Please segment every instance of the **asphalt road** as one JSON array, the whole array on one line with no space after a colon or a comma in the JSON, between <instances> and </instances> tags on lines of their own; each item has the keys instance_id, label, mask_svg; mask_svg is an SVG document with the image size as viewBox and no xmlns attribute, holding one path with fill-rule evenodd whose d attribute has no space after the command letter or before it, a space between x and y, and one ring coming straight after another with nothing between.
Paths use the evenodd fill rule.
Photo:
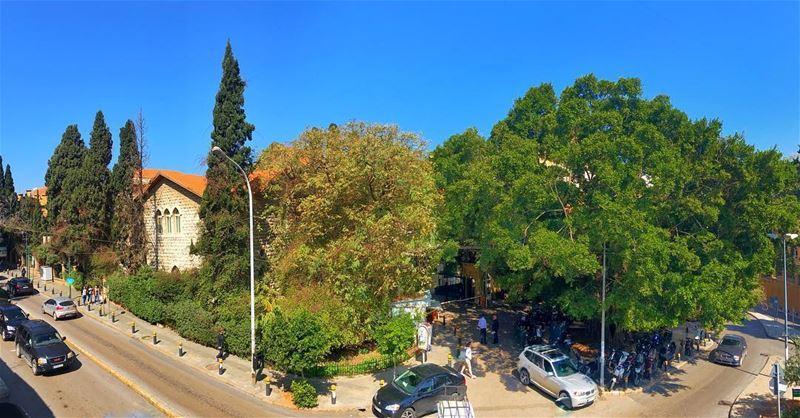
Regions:
<instances>
[{"instance_id":1,"label":"asphalt road","mask_svg":"<svg viewBox=\"0 0 800 418\"><path fill-rule=\"evenodd\" d=\"M13 342L1 342L0 347L0 376L9 388L10 396L7 401L20 406L32 417L88 417L111 416L142 417L157 417L163 415L143 398L106 372L93 362L79 356L77 365L67 371L39 376L33 376L31 368L15 356Z\"/></svg>"},{"instance_id":2,"label":"asphalt road","mask_svg":"<svg viewBox=\"0 0 800 418\"><path fill-rule=\"evenodd\" d=\"M147 349L132 337L123 335L88 318L77 318L55 322L48 316L41 315L41 303L45 300L42 294L14 300L19 306L54 325L67 339L91 352L95 357L144 389L146 393L153 395L177 415L197 417L231 417L300 416L298 412L270 405L225 384L214 380L204 373L189 366L179 364L156 351ZM96 407L102 414L55 413L58 416L94 416L105 415L117 410L108 405ZM88 397L94 397L98 387L103 387L97 382L89 382L82 390ZM54 394L41 392L48 402L52 402ZM113 376L105 373L104 380L117 382ZM82 370L73 373L77 376ZM84 358L83 363L91 361Z\"/></svg>"},{"instance_id":3,"label":"asphalt road","mask_svg":"<svg viewBox=\"0 0 800 418\"><path fill-rule=\"evenodd\" d=\"M767 359L763 354L783 354L783 342L767 338L761 325L756 320L750 319L739 325L729 325L726 332L744 336L748 343L748 354L742 367L730 367L709 362L704 358L699 358L693 363L688 364L668 378L641 393L609 398L592 407L577 411L576 416L641 417L727 417L732 403L736 398L760 372Z\"/></svg>"}]
</instances>

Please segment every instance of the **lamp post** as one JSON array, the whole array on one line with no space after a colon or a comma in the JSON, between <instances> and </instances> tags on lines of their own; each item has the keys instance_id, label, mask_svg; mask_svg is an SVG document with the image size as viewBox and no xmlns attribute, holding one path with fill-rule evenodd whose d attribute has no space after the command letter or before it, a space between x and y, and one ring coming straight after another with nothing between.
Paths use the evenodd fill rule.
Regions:
<instances>
[{"instance_id":1,"label":"lamp post","mask_svg":"<svg viewBox=\"0 0 800 418\"><path fill-rule=\"evenodd\" d=\"M768 236L772 239L782 238L783 242L783 259L784 281L784 338L785 360L785 364L788 363L789 354L788 341L789 336L788 329L788 307L787 284L787 272L786 249L786 239L796 239L799 234L791 233L786 233L782 235L774 233L769 233Z\"/></svg>"},{"instance_id":2,"label":"lamp post","mask_svg":"<svg viewBox=\"0 0 800 418\"><path fill-rule=\"evenodd\" d=\"M603 259L602 282L602 300L601 323L601 338L600 361L600 386L603 390L605 387L605 318L605 314L606 308L605 304L606 288L606 244L604 241L603 246Z\"/></svg>"},{"instance_id":3,"label":"lamp post","mask_svg":"<svg viewBox=\"0 0 800 418\"><path fill-rule=\"evenodd\" d=\"M217 152L223 156L233 164L240 172L243 176L247 185L249 201L249 215L250 259L250 317L251 349L251 373L254 378L255 376L255 331L254 286L254 239L253 216L253 202L251 186L248 176L244 170L218 146L213 146L212 151Z\"/></svg>"}]
</instances>

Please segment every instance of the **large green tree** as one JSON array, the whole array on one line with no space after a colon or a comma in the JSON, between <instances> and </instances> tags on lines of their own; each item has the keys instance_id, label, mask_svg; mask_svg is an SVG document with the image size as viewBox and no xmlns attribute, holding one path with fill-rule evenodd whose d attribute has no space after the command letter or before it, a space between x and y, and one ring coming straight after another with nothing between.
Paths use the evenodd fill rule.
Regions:
<instances>
[{"instance_id":1,"label":"large green tree","mask_svg":"<svg viewBox=\"0 0 800 418\"><path fill-rule=\"evenodd\" d=\"M50 223L54 225L61 219L65 219L69 214L62 213L71 203L71 191L64 192L64 185L67 178L73 175L80 175L80 170L86 148L79 132L77 125L69 125L66 129L59 144L48 162L48 167L45 177L45 184L48 189L48 218Z\"/></svg>"},{"instance_id":2,"label":"large green tree","mask_svg":"<svg viewBox=\"0 0 800 418\"><path fill-rule=\"evenodd\" d=\"M608 256L609 280L607 301L611 321L628 330L646 330L675 325L694 317L713 327L740 318L759 298L759 275L770 272L775 251L764 233L798 226L798 203L789 186L796 184L796 170L774 150L757 151L739 135L722 136L720 121L692 120L671 105L667 96L644 99L638 79L600 80L591 75L581 78L557 96L549 83L532 89L515 102L507 117L494 126L491 136L480 148L489 150L484 157L465 162L461 170L476 176L469 181L448 181L445 171L439 169L444 188L466 189L455 196L445 193L450 205L491 206L489 213L475 222L475 231L463 232L466 215L449 221L455 238L470 242L477 235L481 248L480 265L514 296L555 301L575 317L592 318L599 316L600 262L604 246ZM433 153L437 169L456 157L448 149L460 138L454 137ZM475 197L456 202L459 197Z\"/></svg>"},{"instance_id":3,"label":"large green tree","mask_svg":"<svg viewBox=\"0 0 800 418\"><path fill-rule=\"evenodd\" d=\"M203 195L200 210L202 225L200 237L193 249L195 253L204 256L201 271L206 283L217 293L229 293L233 290L245 288L249 282L249 252L248 205L247 190L242 176L227 159L215 152L209 151L207 158L208 167L206 173L208 183ZM247 122L244 107L245 82L241 77L238 62L228 41L222 64L223 72L213 111L213 126L211 146L219 148L249 173L252 163L251 149L245 144L251 140L255 126Z\"/></svg>"},{"instance_id":4,"label":"large green tree","mask_svg":"<svg viewBox=\"0 0 800 418\"><path fill-rule=\"evenodd\" d=\"M322 317L331 329L337 346L358 344L367 339L388 311L389 304L398 296L413 295L429 287L439 248L435 227L434 210L439 200L430 163L424 150L424 142L415 134L400 131L396 126L351 123L341 127L333 125L326 129L310 128L289 146L274 144L260 156L259 165L271 178L265 186L265 209L263 215L268 221L270 237L267 274L262 294L273 304L306 307Z\"/></svg>"},{"instance_id":5,"label":"large green tree","mask_svg":"<svg viewBox=\"0 0 800 418\"><path fill-rule=\"evenodd\" d=\"M112 233L115 249L122 264L130 271L135 271L145 263L146 245L146 235L144 227L144 210L140 175L142 168L142 159L140 151L140 141L133 121L129 120L120 130L119 136L120 142L120 153L112 172L112 190L114 194Z\"/></svg>"},{"instance_id":6,"label":"large green tree","mask_svg":"<svg viewBox=\"0 0 800 418\"><path fill-rule=\"evenodd\" d=\"M97 111L90 137L90 146L85 155L81 169L84 175L84 183L80 188L85 209L81 214L82 222L90 229L92 238L102 246L106 246L110 243L111 203L111 187L109 165L112 155L112 135L105 121L102 111Z\"/></svg>"}]
</instances>

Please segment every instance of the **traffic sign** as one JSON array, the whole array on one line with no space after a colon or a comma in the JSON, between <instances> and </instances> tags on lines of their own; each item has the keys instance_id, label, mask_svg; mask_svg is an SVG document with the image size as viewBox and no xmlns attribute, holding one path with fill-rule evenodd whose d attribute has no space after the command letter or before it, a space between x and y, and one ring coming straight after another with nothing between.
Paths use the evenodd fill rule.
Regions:
<instances>
[{"instance_id":1,"label":"traffic sign","mask_svg":"<svg viewBox=\"0 0 800 418\"><path fill-rule=\"evenodd\" d=\"M769 386L770 391L777 396L779 390L781 394L786 392L787 386L784 381L784 371L777 362L773 364Z\"/></svg>"},{"instance_id":2,"label":"traffic sign","mask_svg":"<svg viewBox=\"0 0 800 418\"><path fill-rule=\"evenodd\" d=\"M75 279L71 276L66 278L66 283L70 286L71 286L75 283Z\"/></svg>"}]
</instances>

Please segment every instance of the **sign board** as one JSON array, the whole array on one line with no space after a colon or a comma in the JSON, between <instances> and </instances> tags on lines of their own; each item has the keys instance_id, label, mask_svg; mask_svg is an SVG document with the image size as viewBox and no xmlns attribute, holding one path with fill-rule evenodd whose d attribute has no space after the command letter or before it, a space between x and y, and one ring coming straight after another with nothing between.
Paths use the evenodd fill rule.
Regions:
<instances>
[{"instance_id":1,"label":"sign board","mask_svg":"<svg viewBox=\"0 0 800 418\"><path fill-rule=\"evenodd\" d=\"M769 386L770 392L776 395L780 393L786 392L787 386L784 381L784 371L777 362L773 364Z\"/></svg>"},{"instance_id":2,"label":"sign board","mask_svg":"<svg viewBox=\"0 0 800 418\"><path fill-rule=\"evenodd\" d=\"M425 351L431 351L432 327L430 323L424 322L418 325L417 330L417 343L418 349Z\"/></svg>"},{"instance_id":3,"label":"sign board","mask_svg":"<svg viewBox=\"0 0 800 418\"><path fill-rule=\"evenodd\" d=\"M792 396L793 398L798 397L800 397L800 388L792 388Z\"/></svg>"},{"instance_id":4,"label":"sign board","mask_svg":"<svg viewBox=\"0 0 800 418\"><path fill-rule=\"evenodd\" d=\"M74 278L70 276L71 277L67 277L66 280L65 280L68 285L71 286L75 283L75 279Z\"/></svg>"}]
</instances>

